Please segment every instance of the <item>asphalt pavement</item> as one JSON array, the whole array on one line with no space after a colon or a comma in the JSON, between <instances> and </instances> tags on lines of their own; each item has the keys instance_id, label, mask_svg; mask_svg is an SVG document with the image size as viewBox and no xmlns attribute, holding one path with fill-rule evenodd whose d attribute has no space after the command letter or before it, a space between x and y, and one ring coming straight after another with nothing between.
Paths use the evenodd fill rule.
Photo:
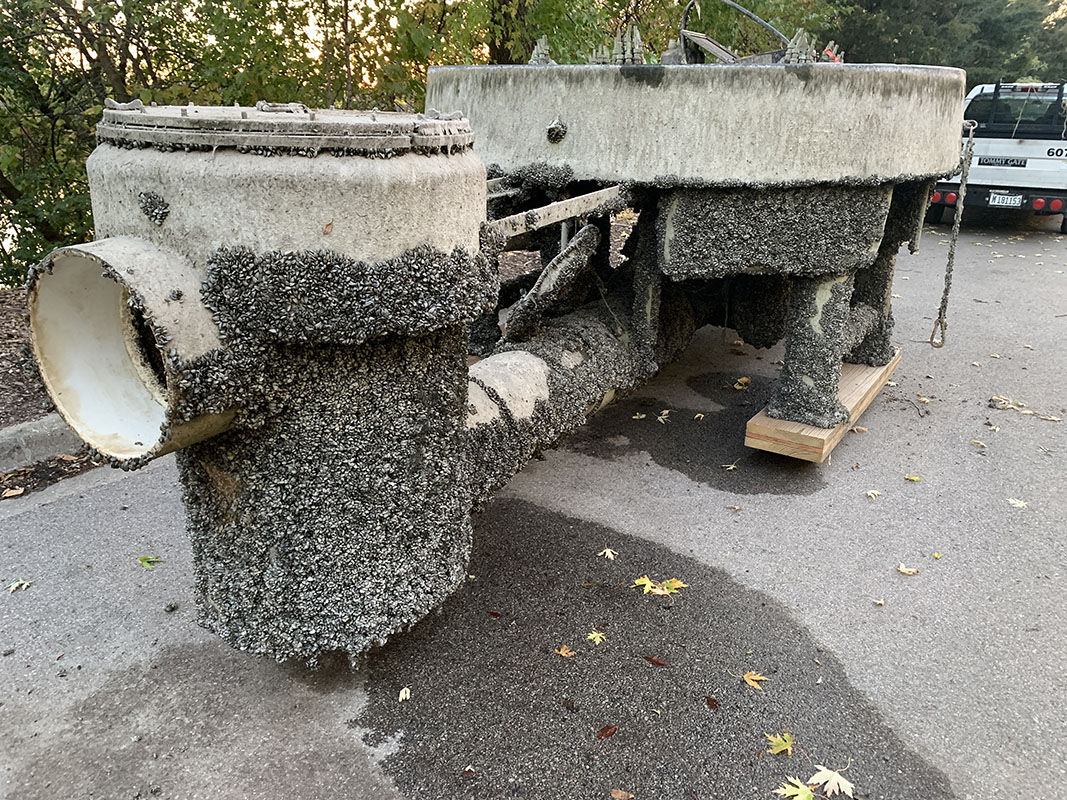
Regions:
<instances>
[{"instance_id":1,"label":"asphalt pavement","mask_svg":"<svg viewBox=\"0 0 1067 800\"><path fill-rule=\"evenodd\" d=\"M808 464L743 447L744 424L767 400L781 353L735 345L733 332L706 328L679 362L525 469L478 518L469 582L435 614L369 657L359 673L338 662L315 671L236 653L196 626L189 548L172 457L131 474L100 469L0 505L0 580L34 582L0 598L0 796L11 798L610 798L767 798L788 776L807 780L820 764L842 772L862 798L1067 798L1067 747L1062 736L1067 646L1066 424L1040 417L1067 418L1067 243L1052 219L978 220L961 234L946 347L935 351L927 341L940 297L949 228L928 228L919 256L900 255L894 292L901 367L827 465ZM688 584L668 598L630 588L643 575ZM793 754L769 755L766 733L793 737ZM998 394L1025 404L1021 410L989 407ZM753 688L741 677L750 670L768 678ZM153 570L140 566L141 555L162 558Z\"/></svg>"}]
</instances>

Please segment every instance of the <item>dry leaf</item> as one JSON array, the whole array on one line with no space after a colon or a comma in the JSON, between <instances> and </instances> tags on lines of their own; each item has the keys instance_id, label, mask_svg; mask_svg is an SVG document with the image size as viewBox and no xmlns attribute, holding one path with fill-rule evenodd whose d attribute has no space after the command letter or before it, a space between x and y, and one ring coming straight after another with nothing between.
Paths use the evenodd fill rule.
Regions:
<instances>
[{"instance_id":1,"label":"dry leaf","mask_svg":"<svg viewBox=\"0 0 1067 800\"><path fill-rule=\"evenodd\" d=\"M903 575L910 576L914 575L919 574L919 569L906 567L904 563L900 562L897 568L897 572Z\"/></svg>"},{"instance_id":2,"label":"dry leaf","mask_svg":"<svg viewBox=\"0 0 1067 800\"><path fill-rule=\"evenodd\" d=\"M1001 355L996 353L993 353L989 354L990 359L991 358L997 359L1001 358Z\"/></svg>"},{"instance_id":3,"label":"dry leaf","mask_svg":"<svg viewBox=\"0 0 1067 800\"><path fill-rule=\"evenodd\" d=\"M1034 349L1032 345L1026 344L1022 345L1025 349L1032 350Z\"/></svg>"},{"instance_id":4,"label":"dry leaf","mask_svg":"<svg viewBox=\"0 0 1067 800\"><path fill-rule=\"evenodd\" d=\"M34 580L18 579L8 586L7 589L9 593L13 593L17 591L25 591L36 582Z\"/></svg>"},{"instance_id":5,"label":"dry leaf","mask_svg":"<svg viewBox=\"0 0 1067 800\"><path fill-rule=\"evenodd\" d=\"M1049 415L1039 415L1039 419L1047 421L1060 422L1062 421L1061 418L1055 416Z\"/></svg>"},{"instance_id":6,"label":"dry leaf","mask_svg":"<svg viewBox=\"0 0 1067 800\"><path fill-rule=\"evenodd\" d=\"M817 773L808 779L808 784L823 785L823 791L828 798L838 793L842 793L853 798L853 784L845 779L839 772L829 769L821 765L816 764Z\"/></svg>"},{"instance_id":7,"label":"dry leaf","mask_svg":"<svg viewBox=\"0 0 1067 800\"><path fill-rule=\"evenodd\" d=\"M971 362L971 366L980 367L981 367L981 363L976 361L975 362Z\"/></svg>"},{"instance_id":8,"label":"dry leaf","mask_svg":"<svg viewBox=\"0 0 1067 800\"><path fill-rule=\"evenodd\" d=\"M599 740L609 738L617 733L617 727L613 725L606 725L597 732L596 739Z\"/></svg>"},{"instance_id":9,"label":"dry leaf","mask_svg":"<svg viewBox=\"0 0 1067 800\"><path fill-rule=\"evenodd\" d=\"M745 342L741 339L736 339L732 342L734 346L744 346Z\"/></svg>"},{"instance_id":10,"label":"dry leaf","mask_svg":"<svg viewBox=\"0 0 1067 800\"><path fill-rule=\"evenodd\" d=\"M898 383L894 381L886 381L886 385L892 387L897 387Z\"/></svg>"},{"instance_id":11,"label":"dry leaf","mask_svg":"<svg viewBox=\"0 0 1067 800\"><path fill-rule=\"evenodd\" d=\"M972 439L969 443L973 444L983 449L987 449L987 445L981 441L976 439Z\"/></svg>"},{"instance_id":12,"label":"dry leaf","mask_svg":"<svg viewBox=\"0 0 1067 800\"><path fill-rule=\"evenodd\" d=\"M907 474L903 477L908 481L913 482L923 482L923 477L916 475Z\"/></svg>"},{"instance_id":13,"label":"dry leaf","mask_svg":"<svg viewBox=\"0 0 1067 800\"><path fill-rule=\"evenodd\" d=\"M644 656L645 660L656 666L667 666L667 662L663 659L659 657L653 656Z\"/></svg>"},{"instance_id":14,"label":"dry leaf","mask_svg":"<svg viewBox=\"0 0 1067 800\"><path fill-rule=\"evenodd\" d=\"M698 413L694 416L694 420L701 420L706 416L702 413Z\"/></svg>"},{"instance_id":15,"label":"dry leaf","mask_svg":"<svg viewBox=\"0 0 1067 800\"><path fill-rule=\"evenodd\" d=\"M733 385L734 390L743 391L748 390L750 382L750 377L744 376L737 379L737 380Z\"/></svg>"},{"instance_id":16,"label":"dry leaf","mask_svg":"<svg viewBox=\"0 0 1067 800\"><path fill-rule=\"evenodd\" d=\"M762 687L759 682L768 680L770 679L754 671L747 671L742 677L745 682L751 687L758 690L762 690Z\"/></svg>"},{"instance_id":17,"label":"dry leaf","mask_svg":"<svg viewBox=\"0 0 1067 800\"><path fill-rule=\"evenodd\" d=\"M610 792L610 797L614 800L633 800L635 796L633 794L620 789L612 789Z\"/></svg>"},{"instance_id":18,"label":"dry leaf","mask_svg":"<svg viewBox=\"0 0 1067 800\"><path fill-rule=\"evenodd\" d=\"M1027 502L1016 498L1008 498L1007 501L1013 508L1027 508Z\"/></svg>"},{"instance_id":19,"label":"dry leaf","mask_svg":"<svg viewBox=\"0 0 1067 800\"><path fill-rule=\"evenodd\" d=\"M403 687L400 691L398 697L398 702L402 703L411 699L411 691L409 687Z\"/></svg>"},{"instance_id":20,"label":"dry leaf","mask_svg":"<svg viewBox=\"0 0 1067 800\"><path fill-rule=\"evenodd\" d=\"M716 698L709 696L705 696L705 701L708 707L712 710L717 710L720 706L719 702Z\"/></svg>"},{"instance_id":21,"label":"dry leaf","mask_svg":"<svg viewBox=\"0 0 1067 800\"><path fill-rule=\"evenodd\" d=\"M886 602L884 597L878 599L873 601L873 605L880 607L884 607Z\"/></svg>"},{"instance_id":22,"label":"dry leaf","mask_svg":"<svg viewBox=\"0 0 1067 800\"><path fill-rule=\"evenodd\" d=\"M791 756L794 743L794 737L787 731L783 731L781 735L763 734L770 744L766 752L770 754L775 755L785 752L787 756Z\"/></svg>"},{"instance_id":23,"label":"dry leaf","mask_svg":"<svg viewBox=\"0 0 1067 800\"><path fill-rule=\"evenodd\" d=\"M864 494L870 499L874 499L881 496L883 494L879 490L873 489L868 491Z\"/></svg>"},{"instance_id":24,"label":"dry leaf","mask_svg":"<svg viewBox=\"0 0 1067 800\"><path fill-rule=\"evenodd\" d=\"M556 654L562 656L560 657L568 658L572 657L577 654L572 650L565 644L563 644L552 651Z\"/></svg>"},{"instance_id":25,"label":"dry leaf","mask_svg":"<svg viewBox=\"0 0 1067 800\"><path fill-rule=\"evenodd\" d=\"M900 299L902 296L900 294L894 293L890 295L893 298Z\"/></svg>"},{"instance_id":26,"label":"dry leaf","mask_svg":"<svg viewBox=\"0 0 1067 800\"><path fill-rule=\"evenodd\" d=\"M730 464L725 464L719 465L724 469L728 471L733 471L738 469L737 461Z\"/></svg>"},{"instance_id":27,"label":"dry leaf","mask_svg":"<svg viewBox=\"0 0 1067 800\"><path fill-rule=\"evenodd\" d=\"M598 553L598 557L603 557L610 561L614 561L619 552L607 547Z\"/></svg>"},{"instance_id":28,"label":"dry leaf","mask_svg":"<svg viewBox=\"0 0 1067 800\"><path fill-rule=\"evenodd\" d=\"M322 230L323 235L328 235L332 232L334 225L333 219L331 221L325 224Z\"/></svg>"},{"instance_id":29,"label":"dry leaf","mask_svg":"<svg viewBox=\"0 0 1067 800\"><path fill-rule=\"evenodd\" d=\"M6 489L0 495L0 499L3 499L20 496L25 492L25 487L15 487Z\"/></svg>"},{"instance_id":30,"label":"dry leaf","mask_svg":"<svg viewBox=\"0 0 1067 800\"><path fill-rule=\"evenodd\" d=\"M727 505L729 506L724 506L729 509L733 512L735 513L739 513L742 509L742 507L737 505Z\"/></svg>"},{"instance_id":31,"label":"dry leaf","mask_svg":"<svg viewBox=\"0 0 1067 800\"><path fill-rule=\"evenodd\" d=\"M920 403L929 404L931 398L924 395L920 393L917 395Z\"/></svg>"},{"instance_id":32,"label":"dry leaf","mask_svg":"<svg viewBox=\"0 0 1067 800\"><path fill-rule=\"evenodd\" d=\"M852 432L857 433L864 433L868 432L868 428L863 426L856 425L848 429Z\"/></svg>"},{"instance_id":33,"label":"dry leaf","mask_svg":"<svg viewBox=\"0 0 1067 800\"><path fill-rule=\"evenodd\" d=\"M638 420L645 419L647 415L643 413L638 412L638 413L633 414L632 419Z\"/></svg>"}]
</instances>

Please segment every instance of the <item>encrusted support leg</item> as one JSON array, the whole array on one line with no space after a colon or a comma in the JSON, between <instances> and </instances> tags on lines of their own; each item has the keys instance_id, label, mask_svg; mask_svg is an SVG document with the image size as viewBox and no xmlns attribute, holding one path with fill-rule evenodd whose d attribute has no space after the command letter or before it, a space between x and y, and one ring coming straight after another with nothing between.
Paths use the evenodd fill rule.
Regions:
<instances>
[{"instance_id":1,"label":"encrusted support leg","mask_svg":"<svg viewBox=\"0 0 1067 800\"><path fill-rule=\"evenodd\" d=\"M896 255L901 243L887 238L883 240L875 261L871 266L856 272L852 297L853 305L865 305L875 310L876 316L865 336L845 354L844 361L872 366L883 366L891 360L895 351L891 341L894 324L892 312L891 297Z\"/></svg>"},{"instance_id":2,"label":"encrusted support leg","mask_svg":"<svg viewBox=\"0 0 1067 800\"><path fill-rule=\"evenodd\" d=\"M848 418L848 412L837 398L842 357L848 337L851 298L853 287L853 275L832 275L813 277L795 277L791 281L784 367L776 391L765 411L769 416L829 429Z\"/></svg>"}]
</instances>

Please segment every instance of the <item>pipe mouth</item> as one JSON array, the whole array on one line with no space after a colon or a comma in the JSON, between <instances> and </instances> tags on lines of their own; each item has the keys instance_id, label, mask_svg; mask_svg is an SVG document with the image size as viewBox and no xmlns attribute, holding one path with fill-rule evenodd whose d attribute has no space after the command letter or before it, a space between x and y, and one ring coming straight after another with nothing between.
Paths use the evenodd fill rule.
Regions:
<instances>
[{"instance_id":1,"label":"pipe mouth","mask_svg":"<svg viewBox=\"0 0 1067 800\"><path fill-rule=\"evenodd\" d=\"M129 289L104 273L100 259L68 250L56 253L51 271L39 273L30 293L30 323L33 346L43 381L59 413L83 440L103 455L125 460L161 454L167 438L162 432L167 429L167 392L164 359L153 332L139 310L131 306Z\"/></svg>"}]
</instances>

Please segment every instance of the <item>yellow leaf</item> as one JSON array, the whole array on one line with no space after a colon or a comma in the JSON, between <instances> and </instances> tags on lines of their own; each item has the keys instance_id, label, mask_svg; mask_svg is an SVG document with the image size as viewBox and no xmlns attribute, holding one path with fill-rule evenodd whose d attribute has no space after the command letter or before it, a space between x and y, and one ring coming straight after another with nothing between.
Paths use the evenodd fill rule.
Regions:
<instances>
[{"instance_id":1,"label":"yellow leaf","mask_svg":"<svg viewBox=\"0 0 1067 800\"><path fill-rule=\"evenodd\" d=\"M768 680L770 679L754 671L749 670L742 677L746 684L755 689L762 690L762 687L759 682Z\"/></svg>"},{"instance_id":2,"label":"yellow leaf","mask_svg":"<svg viewBox=\"0 0 1067 800\"><path fill-rule=\"evenodd\" d=\"M0 498L6 499L7 498L21 496L25 491L25 487L15 487L6 489L0 494Z\"/></svg>"},{"instance_id":3,"label":"yellow leaf","mask_svg":"<svg viewBox=\"0 0 1067 800\"><path fill-rule=\"evenodd\" d=\"M777 789L773 793L792 800L814 800L814 795L810 787L803 783L797 777L789 777L787 783L784 783Z\"/></svg>"},{"instance_id":4,"label":"yellow leaf","mask_svg":"<svg viewBox=\"0 0 1067 800\"><path fill-rule=\"evenodd\" d=\"M587 634L587 639L592 641L598 645L606 639L606 635L602 632L597 630L595 630Z\"/></svg>"},{"instance_id":5,"label":"yellow leaf","mask_svg":"<svg viewBox=\"0 0 1067 800\"><path fill-rule=\"evenodd\" d=\"M553 650L554 653L561 656L561 657L568 658L572 657L577 654L572 650L565 644L563 644Z\"/></svg>"},{"instance_id":6,"label":"yellow leaf","mask_svg":"<svg viewBox=\"0 0 1067 800\"><path fill-rule=\"evenodd\" d=\"M630 588L643 588L643 593L646 594L653 590L655 584L647 574L637 579L636 579Z\"/></svg>"},{"instance_id":7,"label":"yellow leaf","mask_svg":"<svg viewBox=\"0 0 1067 800\"><path fill-rule=\"evenodd\" d=\"M940 552L934 552L933 554L932 552L932 557L936 560L940 560L943 556L944 555Z\"/></svg>"},{"instance_id":8,"label":"yellow leaf","mask_svg":"<svg viewBox=\"0 0 1067 800\"><path fill-rule=\"evenodd\" d=\"M748 389L750 382L750 377L744 376L737 379L733 386L734 389L740 391L744 391Z\"/></svg>"},{"instance_id":9,"label":"yellow leaf","mask_svg":"<svg viewBox=\"0 0 1067 800\"><path fill-rule=\"evenodd\" d=\"M1027 502L1016 498L1008 498L1007 501L1012 507L1017 508L1027 508Z\"/></svg>"},{"instance_id":10,"label":"yellow leaf","mask_svg":"<svg viewBox=\"0 0 1067 800\"><path fill-rule=\"evenodd\" d=\"M610 548L607 547L598 553L598 557L603 557L610 561L614 561L618 553Z\"/></svg>"},{"instance_id":11,"label":"yellow leaf","mask_svg":"<svg viewBox=\"0 0 1067 800\"><path fill-rule=\"evenodd\" d=\"M766 752L770 754L775 755L785 752L788 756L792 756L792 748L794 744L794 737L787 731L783 731L781 735L764 734L770 745Z\"/></svg>"},{"instance_id":12,"label":"yellow leaf","mask_svg":"<svg viewBox=\"0 0 1067 800\"><path fill-rule=\"evenodd\" d=\"M904 563L900 562L897 568L898 573L903 575L910 576L915 575L919 573L919 569L906 567Z\"/></svg>"},{"instance_id":13,"label":"yellow leaf","mask_svg":"<svg viewBox=\"0 0 1067 800\"><path fill-rule=\"evenodd\" d=\"M905 480L912 482L922 482L923 478L917 475L905 474Z\"/></svg>"},{"instance_id":14,"label":"yellow leaf","mask_svg":"<svg viewBox=\"0 0 1067 800\"><path fill-rule=\"evenodd\" d=\"M864 494L870 499L874 499L881 496L883 494L879 490L873 489L868 491Z\"/></svg>"},{"instance_id":15,"label":"yellow leaf","mask_svg":"<svg viewBox=\"0 0 1067 800\"><path fill-rule=\"evenodd\" d=\"M676 591L682 588L688 588L688 585L676 578L670 578L661 585L672 591Z\"/></svg>"}]
</instances>

